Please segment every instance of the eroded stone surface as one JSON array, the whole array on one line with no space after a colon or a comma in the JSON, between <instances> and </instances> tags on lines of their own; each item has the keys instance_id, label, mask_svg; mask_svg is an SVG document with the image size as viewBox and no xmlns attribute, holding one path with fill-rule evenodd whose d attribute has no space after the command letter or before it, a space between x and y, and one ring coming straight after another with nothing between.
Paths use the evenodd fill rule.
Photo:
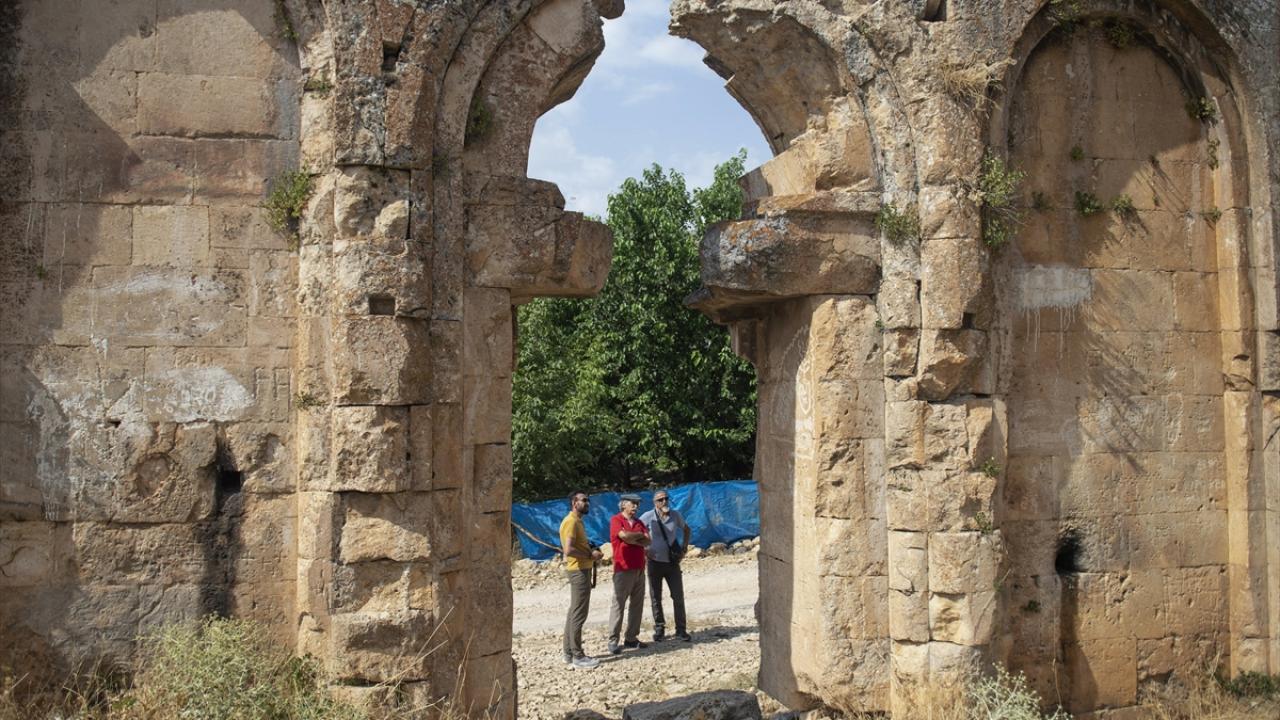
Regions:
<instances>
[{"instance_id":1,"label":"eroded stone surface","mask_svg":"<svg viewBox=\"0 0 1280 720\"><path fill-rule=\"evenodd\" d=\"M1275 240L1276 112L1273 3L1179 4L1082 0L1073 33L1041 2L831 3L677 0L673 31L699 42L777 154L744 178L745 212L705 238L699 307L726 324L759 373L758 479L761 487L761 687L791 706L894 712L906 686L1004 662L1077 712L1133 705L1146 685L1184 676L1215 656L1234 671L1280 671L1280 528ZM256 618L283 641L320 657L349 698L393 703L375 684L395 677L415 699L454 693L474 713L513 714L508 563L509 533L512 306L541 295L589 296L603 285L612 247L607 228L566 210L555 185L523 177L535 118L574 94L603 45L601 18L619 14L622 2L573 0L415 5L389 1L260 3L126 3L120 8L55 0L0 9L0 649L0 661L59 672L82 661L129 659L139 631L213 612ZM1027 174L1010 201L1019 214L1007 245L993 249L979 174L986 153ZM265 195L281 172L299 167L312 178L295 235L268 228ZM430 658L417 655L423 637L440 639ZM957 72L992 67L988 79Z\"/></svg>"}]
</instances>

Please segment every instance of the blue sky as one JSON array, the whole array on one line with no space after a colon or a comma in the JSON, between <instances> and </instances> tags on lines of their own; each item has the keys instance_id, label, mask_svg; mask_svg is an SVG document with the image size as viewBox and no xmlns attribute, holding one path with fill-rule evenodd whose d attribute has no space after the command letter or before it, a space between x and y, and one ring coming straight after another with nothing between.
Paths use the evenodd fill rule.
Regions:
<instances>
[{"instance_id":1,"label":"blue sky","mask_svg":"<svg viewBox=\"0 0 1280 720\"><path fill-rule=\"evenodd\" d=\"M577 94L539 119L533 136L527 176L557 183L564 195L569 209L604 217L607 198L625 178L637 176L652 163L679 170L691 188L709 184L714 167L744 147L748 150L747 169L756 167L771 157L763 136L751 118L723 88L723 80L701 62L704 52L696 43L667 35L669 0L628 0L622 17L604 22L605 49Z\"/></svg>"}]
</instances>

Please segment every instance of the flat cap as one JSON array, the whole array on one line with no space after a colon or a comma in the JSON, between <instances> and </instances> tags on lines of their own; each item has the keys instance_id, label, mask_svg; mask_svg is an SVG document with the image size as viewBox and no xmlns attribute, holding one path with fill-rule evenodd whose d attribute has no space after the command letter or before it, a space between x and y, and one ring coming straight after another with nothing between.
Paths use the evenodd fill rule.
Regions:
<instances>
[{"instance_id":1,"label":"flat cap","mask_svg":"<svg viewBox=\"0 0 1280 720\"><path fill-rule=\"evenodd\" d=\"M631 493L621 495L620 500L625 501L630 501L636 503L637 505L641 503L641 497L637 494Z\"/></svg>"}]
</instances>

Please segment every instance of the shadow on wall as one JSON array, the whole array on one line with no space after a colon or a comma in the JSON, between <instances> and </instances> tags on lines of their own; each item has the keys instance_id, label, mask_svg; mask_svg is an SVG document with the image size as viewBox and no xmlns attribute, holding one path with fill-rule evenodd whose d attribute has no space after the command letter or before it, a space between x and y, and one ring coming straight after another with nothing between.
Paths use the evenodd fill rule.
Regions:
<instances>
[{"instance_id":1,"label":"shadow on wall","mask_svg":"<svg viewBox=\"0 0 1280 720\"><path fill-rule=\"evenodd\" d=\"M229 612L240 557L241 475L221 449L222 428L206 423L231 417L191 417L166 405L143 380L143 346L218 345L231 297L243 292L242 281L170 248L167 255L141 256L132 246L137 213L212 204L234 196L261 196L267 168L296 158L296 49L283 40L272 2L221 0L174 3L128 0L106 6L71 0L0 2L0 355L0 542L14 550L0 572L0 658L19 667L61 672L94 656L128 658L136 635L171 618ZM292 127L283 142L253 126L201 127L200 118L243 90L248 108L275 105L275 127ZM270 150L258 158L235 154L244 139L261 139ZM119 546L116 555L81 553L86 544ZM250 77L250 67L269 68L268 79ZM219 57L222 66L201 63Z\"/></svg>"},{"instance_id":2,"label":"shadow on wall","mask_svg":"<svg viewBox=\"0 0 1280 720\"><path fill-rule=\"evenodd\" d=\"M1017 239L1003 256L1005 390L1009 399L1009 451L1004 508L1011 568L1003 604L1011 615L1010 668L1027 673L1038 693L1075 711L1134 704L1143 678L1161 681L1169 677L1155 660L1139 664L1163 642L1180 655L1209 651L1226 626L1192 627L1164 597L1194 587L1191 575L1225 565L1226 530L1221 351L1216 244L1203 212L1214 202L1205 126L1185 109L1192 96L1167 60L1137 35L1121 48L1099 27L1069 33L1053 33L1032 52L1012 99L1008 142L1012 166L1028 169L1024 195L1036 198ZM1203 598L1225 604L1225 587L1211 580Z\"/></svg>"}]
</instances>

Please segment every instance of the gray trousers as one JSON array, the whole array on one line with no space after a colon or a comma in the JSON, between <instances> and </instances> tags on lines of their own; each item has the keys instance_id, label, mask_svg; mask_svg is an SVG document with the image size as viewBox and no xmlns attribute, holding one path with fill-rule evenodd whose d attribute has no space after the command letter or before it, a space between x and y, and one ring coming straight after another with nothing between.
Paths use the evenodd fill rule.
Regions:
<instances>
[{"instance_id":1,"label":"gray trousers","mask_svg":"<svg viewBox=\"0 0 1280 720\"><path fill-rule=\"evenodd\" d=\"M625 642L637 641L641 625L642 613L645 590L645 575L642 568L633 570L615 571L613 575L613 594L610 615L610 632L609 639L611 643L617 643L621 634L623 608L627 604L627 623Z\"/></svg>"},{"instance_id":2,"label":"gray trousers","mask_svg":"<svg viewBox=\"0 0 1280 720\"><path fill-rule=\"evenodd\" d=\"M570 602L565 627L563 653L574 658L584 656L582 641L582 628L588 616L591 590L591 569L584 570L567 570L570 592Z\"/></svg>"}]
</instances>

